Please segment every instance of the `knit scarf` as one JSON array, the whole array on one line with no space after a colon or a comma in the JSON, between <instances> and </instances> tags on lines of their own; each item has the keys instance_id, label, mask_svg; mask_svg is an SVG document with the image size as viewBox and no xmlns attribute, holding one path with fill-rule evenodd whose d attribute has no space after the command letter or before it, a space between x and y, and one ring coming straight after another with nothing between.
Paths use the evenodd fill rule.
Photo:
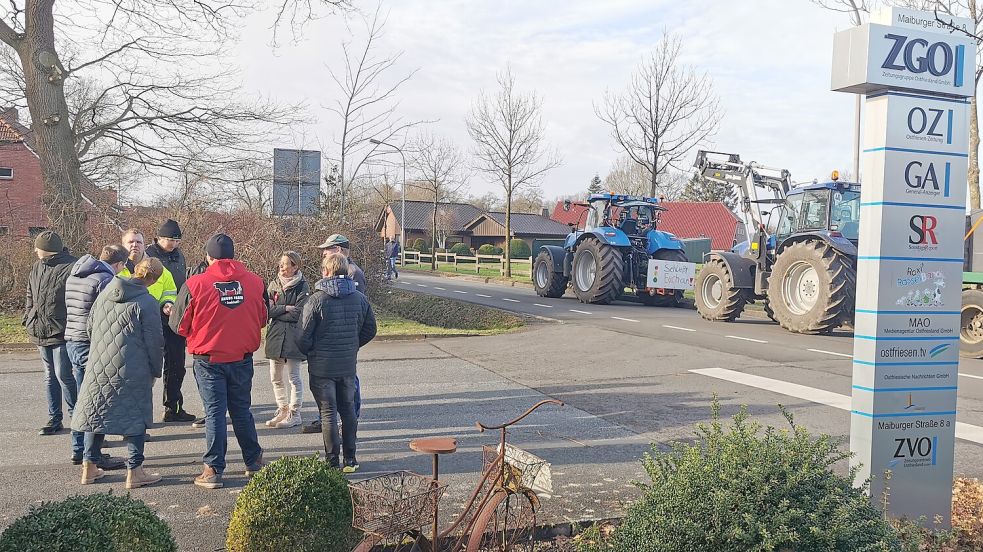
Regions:
<instances>
[{"instance_id":1,"label":"knit scarf","mask_svg":"<svg viewBox=\"0 0 983 552\"><path fill-rule=\"evenodd\" d=\"M278 275L276 280L270 283L268 290L271 293L279 291L285 291L299 284L303 279L303 274L299 271L292 277L287 278Z\"/></svg>"}]
</instances>

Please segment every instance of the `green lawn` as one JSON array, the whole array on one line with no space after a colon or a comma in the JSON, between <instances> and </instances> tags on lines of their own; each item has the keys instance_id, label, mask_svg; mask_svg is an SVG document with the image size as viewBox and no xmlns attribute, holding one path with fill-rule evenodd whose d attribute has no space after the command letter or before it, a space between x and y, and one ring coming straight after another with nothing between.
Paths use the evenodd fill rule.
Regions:
<instances>
[{"instance_id":1,"label":"green lawn","mask_svg":"<svg viewBox=\"0 0 983 552\"><path fill-rule=\"evenodd\" d=\"M496 263L483 263L479 273L474 267L474 263L459 263L455 270L454 266L450 264L439 264L437 270L439 272L454 274L471 275L478 275L484 277L498 278L505 279L501 274L500 266ZM512 280L522 282L531 283L531 277L528 263L513 265L512 270L513 273ZM404 267L400 267L400 270L406 270L420 272L430 272L429 265L408 265Z\"/></svg>"},{"instance_id":2,"label":"green lawn","mask_svg":"<svg viewBox=\"0 0 983 552\"><path fill-rule=\"evenodd\" d=\"M18 344L30 342L24 328L21 324L21 314L10 312L0 312L0 344Z\"/></svg>"}]
</instances>

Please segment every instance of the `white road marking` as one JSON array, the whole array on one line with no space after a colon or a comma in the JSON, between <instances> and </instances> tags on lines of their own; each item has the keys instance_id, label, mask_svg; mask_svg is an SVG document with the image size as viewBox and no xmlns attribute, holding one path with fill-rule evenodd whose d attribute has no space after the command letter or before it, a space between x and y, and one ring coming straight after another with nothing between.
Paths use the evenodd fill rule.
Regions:
<instances>
[{"instance_id":1,"label":"white road marking","mask_svg":"<svg viewBox=\"0 0 983 552\"><path fill-rule=\"evenodd\" d=\"M453 290L454 293L462 294L466 294L469 292L457 290Z\"/></svg>"},{"instance_id":2,"label":"white road marking","mask_svg":"<svg viewBox=\"0 0 983 552\"><path fill-rule=\"evenodd\" d=\"M426 285L422 284L416 284L416 286L421 287L425 287L423 288L427 287Z\"/></svg>"},{"instance_id":3,"label":"white road marking","mask_svg":"<svg viewBox=\"0 0 983 552\"><path fill-rule=\"evenodd\" d=\"M808 351L841 357L848 358L853 358L852 355L824 350L816 349L810 349L812 348L806 350Z\"/></svg>"},{"instance_id":4,"label":"white road marking","mask_svg":"<svg viewBox=\"0 0 983 552\"><path fill-rule=\"evenodd\" d=\"M729 335L724 336L728 338L753 342L758 343L769 343L767 342L768 341L751 338L739 336Z\"/></svg>"},{"instance_id":5,"label":"white road marking","mask_svg":"<svg viewBox=\"0 0 983 552\"><path fill-rule=\"evenodd\" d=\"M503 301L518 303L522 302L521 301L513 299L507 298L503 298Z\"/></svg>"},{"instance_id":6,"label":"white road marking","mask_svg":"<svg viewBox=\"0 0 983 552\"><path fill-rule=\"evenodd\" d=\"M446 291L446 289L441 287L434 286L434 289L445 291Z\"/></svg>"},{"instance_id":7,"label":"white road marking","mask_svg":"<svg viewBox=\"0 0 983 552\"><path fill-rule=\"evenodd\" d=\"M570 309L570 312L572 312L587 315L591 315L592 313L590 312L572 309Z\"/></svg>"},{"instance_id":8,"label":"white road marking","mask_svg":"<svg viewBox=\"0 0 983 552\"><path fill-rule=\"evenodd\" d=\"M766 390L785 395L826 405L843 410L851 411L851 396L844 395L810 387L765 377L719 368L689 370L690 372ZM957 422L955 432L957 438L977 443L983 445L983 427Z\"/></svg>"},{"instance_id":9,"label":"white road marking","mask_svg":"<svg viewBox=\"0 0 983 552\"><path fill-rule=\"evenodd\" d=\"M491 298L491 296L490 295L478 294L476 292L476 296L486 298Z\"/></svg>"},{"instance_id":10,"label":"white road marking","mask_svg":"<svg viewBox=\"0 0 983 552\"><path fill-rule=\"evenodd\" d=\"M980 379L983 380L983 376L980 376L963 373L959 373L959 376L976 379Z\"/></svg>"},{"instance_id":11,"label":"white road marking","mask_svg":"<svg viewBox=\"0 0 983 552\"><path fill-rule=\"evenodd\" d=\"M613 316L610 318L614 319L629 322L633 322L637 323L639 321L637 320Z\"/></svg>"},{"instance_id":12,"label":"white road marking","mask_svg":"<svg viewBox=\"0 0 983 552\"><path fill-rule=\"evenodd\" d=\"M662 327L670 329L673 329L683 331L691 332L695 332L698 330L688 328L675 326L671 325L662 325Z\"/></svg>"},{"instance_id":13,"label":"white road marking","mask_svg":"<svg viewBox=\"0 0 983 552\"><path fill-rule=\"evenodd\" d=\"M553 308L553 306L551 305L542 304L534 303L535 306L537 306L545 308Z\"/></svg>"}]
</instances>

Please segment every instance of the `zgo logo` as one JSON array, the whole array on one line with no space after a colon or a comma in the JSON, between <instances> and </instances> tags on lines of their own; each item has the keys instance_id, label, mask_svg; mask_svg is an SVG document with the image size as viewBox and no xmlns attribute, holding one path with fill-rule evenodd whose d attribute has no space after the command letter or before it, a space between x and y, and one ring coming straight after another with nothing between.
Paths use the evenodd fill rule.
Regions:
<instances>
[{"instance_id":1,"label":"zgo logo","mask_svg":"<svg viewBox=\"0 0 983 552\"><path fill-rule=\"evenodd\" d=\"M916 141L952 144L954 110L950 109L946 110L933 108L926 109L919 107L915 107L908 111L907 126L910 133L906 138Z\"/></svg>"},{"instance_id":2,"label":"zgo logo","mask_svg":"<svg viewBox=\"0 0 983 552\"><path fill-rule=\"evenodd\" d=\"M913 233L908 240L909 245L938 245L938 240L936 234L936 230L938 223L937 217L926 215L915 215L910 218L909 224Z\"/></svg>"},{"instance_id":3,"label":"zgo logo","mask_svg":"<svg viewBox=\"0 0 983 552\"><path fill-rule=\"evenodd\" d=\"M937 196L949 197L950 193L951 163L946 161L943 171L941 184L935 162L925 164L919 161L911 161L905 166L904 177L907 187L906 192L910 194Z\"/></svg>"},{"instance_id":4,"label":"zgo logo","mask_svg":"<svg viewBox=\"0 0 983 552\"><path fill-rule=\"evenodd\" d=\"M953 85L958 87L963 85L962 67L965 54L965 46L961 45L956 46L954 50L947 42L938 42L930 44L927 40L920 38L910 40L907 36L895 34L887 34L883 37L894 42L881 67L890 70L906 70L912 73L919 74L927 71L937 77L949 74L954 69Z\"/></svg>"},{"instance_id":5,"label":"zgo logo","mask_svg":"<svg viewBox=\"0 0 983 552\"><path fill-rule=\"evenodd\" d=\"M937 460L936 455L938 437L931 437L899 438L894 439L895 449L893 456L893 460L889 462L888 467L894 467L899 464L903 464L906 467L922 467L932 465L936 465Z\"/></svg>"}]
</instances>

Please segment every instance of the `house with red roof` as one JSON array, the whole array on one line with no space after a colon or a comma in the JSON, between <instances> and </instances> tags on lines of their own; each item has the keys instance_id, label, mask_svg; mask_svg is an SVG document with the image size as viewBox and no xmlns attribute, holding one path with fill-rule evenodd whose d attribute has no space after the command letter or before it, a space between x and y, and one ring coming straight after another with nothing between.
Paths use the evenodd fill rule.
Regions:
<instances>
[{"instance_id":1,"label":"house with red roof","mask_svg":"<svg viewBox=\"0 0 983 552\"><path fill-rule=\"evenodd\" d=\"M43 204L43 186L39 156L32 131L20 122L17 108L0 109L0 235L9 235L19 237L32 237L49 227ZM107 224L119 229L118 219L121 214L116 191L99 187L87 179L83 179L81 192L83 200L89 208L89 218L90 232L93 225Z\"/></svg>"},{"instance_id":2,"label":"house with red roof","mask_svg":"<svg viewBox=\"0 0 983 552\"><path fill-rule=\"evenodd\" d=\"M711 238L711 250L730 250L736 242L744 239L745 231L741 222L735 214L722 202L700 202L677 201L659 203L668 210L662 213L658 228L672 233L681 239ZM553 220L564 225L572 225L582 230L587 217L587 206L571 204L569 210L564 210L562 201L558 201L552 215Z\"/></svg>"}]
</instances>

